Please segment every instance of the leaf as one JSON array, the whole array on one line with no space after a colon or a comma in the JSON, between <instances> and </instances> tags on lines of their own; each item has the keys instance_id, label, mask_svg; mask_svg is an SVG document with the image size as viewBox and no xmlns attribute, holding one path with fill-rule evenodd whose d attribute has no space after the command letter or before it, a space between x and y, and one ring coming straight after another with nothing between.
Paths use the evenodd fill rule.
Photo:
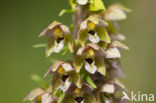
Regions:
<instances>
[{"instance_id":1,"label":"leaf","mask_svg":"<svg viewBox=\"0 0 156 103\"><path fill-rule=\"evenodd\" d=\"M98 29L97 27L97 31L99 36L102 41L106 41L104 42L110 43L110 38L106 30L106 29L99 27Z\"/></svg>"},{"instance_id":2,"label":"leaf","mask_svg":"<svg viewBox=\"0 0 156 103\"><path fill-rule=\"evenodd\" d=\"M58 16L62 16L66 13L71 13L75 11L75 9L62 9L59 14Z\"/></svg>"},{"instance_id":3,"label":"leaf","mask_svg":"<svg viewBox=\"0 0 156 103\"><path fill-rule=\"evenodd\" d=\"M102 0L90 0L89 10L92 11L106 10L105 9L105 7Z\"/></svg>"},{"instance_id":4,"label":"leaf","mask_svg":"<svg viewBox=\"0 0 156 103\"><path fill-rule=\"evenodd\" d=\"M46 89L50 86L42 79L40 79L42 78L37 75L33 75L32 74L31 79L35 81L42 87Z\"/></svg>"},{"instance_id":5,"label":"leaf","mask_svg":"<svg viewBox=\"0 0 156 103\"><path fill-rule=\"evenodd\" d=\"M63 100L65 96L65 94L63 93L59 96L58 101L57 103L62 103Z\"/></svg>"},{"instance_id":6,"label":"leaf","mask_svg":"<svg viewBox=\"0 0 156 103\"><path fill-rule=\"evenodd\" d=\"M88 75L86 78L86 82L91 86L94 88L98 88L97 87L90 77Z\"/></svg>"},{"instance_id":7,"label":"leaf","mask_svg":"<svg viewBox=\"0 0 156 103\"><path fill-rule=\"evenodd\" d=\"M46 44L37 44L33 45L33 48L39 48L46 47Z\"/></svg>"}]
</instances>

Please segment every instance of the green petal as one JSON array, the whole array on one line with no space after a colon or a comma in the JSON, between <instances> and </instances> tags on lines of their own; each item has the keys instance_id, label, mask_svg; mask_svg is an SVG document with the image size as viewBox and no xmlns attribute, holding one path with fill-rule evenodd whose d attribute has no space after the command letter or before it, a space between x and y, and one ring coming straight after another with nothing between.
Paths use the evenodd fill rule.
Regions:
<instances>
[{"instance_id":1,"label":"green petal","mask_svg":"<svg viewBox=\"0 0 156 103\"><path fill-rule=\"evenodd\" d=\"M54 38L49 38L48 43L47 41L46 54L47 57L51 55L51 53L53 53L54 42Z\"/></svg>"},{"instance_id":2,"label":"green petal","mask_svg":"<svg viewBox=\"0 0 156 103\"><path fill-rule=\"evenodd\" d=\"M117 34L118 34L118 30L117 29L113 23L114 22L109 22L107 21L109 24L106 28L108 32L108 33Z\"/></svg>"},{"instance_id":3,"label":"green petal","mask_svg":"<svg viewBox=\"0 0 156 103\"><path fill-rule=\"evenodd\" d=\"M105 66L100 66L102 67L98 67L97 71L103 75L106 76L106 71Z\"/></svg>"},{"instance_id":4,"label":"green petal","mask_svg":"<svg viewBox=\"0 0 156 103\"><path fill-rule=\"evenodd\" d=\"M68 34L67 36L66 34L66 41L68 42L68 46L70 51L73 52L74 50L73 45L74 47L74 41L72 35Z\"/></svg>"},{"instance_id":5,"label":"green petal","mask_svg":"<svg viewBox=\"0 0 156 103\"><path fill-rule=\"evenodd\" d=\"M102 0L90 0L89 10L92 11L106 10L105 9L105 8Z\"/></svg>"},{"instance_id":6,"label":"green petal","mask_svg":"<svg viewBox=\"0 0 156 103\"><path fill-rule=\"evenodd\" d=\"M88 94L84 97L85 101L84 103L97 103L94 95L90 94Z\"/></svg>"},{"instance_id":7,"label":"green petal","mask_svg":"<svg viewBox=\"0 0 156 103\"><path fill-rule=\"evenodd\" d=\"M106 76L106 68L105 67L103 58L97 57L96 58L96 64L98 68L97 71L103 75Z\"/></svg>"},{"instance_id":8,"label":"green petal","mask_svg":"<svg viewBox=\"0 0 156 103\"><path fill-rule=\"evenodd\" d=\"M87 39L88 35L86 31L87 30L81 30L79 33L78 37L78 41L79 41L82 47L84 47L86 39Z\"/></svg>"},{"instance_id":9,"label":"green petal","mask_svg":"<svg viewBox=\"0 0 156 103\"><path fill-rule=\"evenodd\" d=\"M98 88L97 87L90 77L91 76L87 76L86 78L86 82L91 86L94 88Z\"/></svg>"},{"instance_id":10,"label":"green petal","mask_svg":"<svg viewBox=\"0 0 156 103\"><path fill-rule=\"evenodd\" d=\"M107 49L107 45L109 44L103 41L101 41L97 44L105 50Z\"/></svg>"},{"instance_id":11,"label":"green petal","mask_svg":"<svg viewBox=\"0 0 156 103\"><path fill-rule=\"evenodd\" d=\"M60 77L58 75L54 75L56 76L53 76L52 81L52 89L53 95L57 95L56 94L61 83L60 81Z\"/></svg>"},{"instance_id":12,"label":"green petal","mask_svg":"<svg viewBox=\"0 0 156 103\"><path fill-rule=\"evenodd\" d=\"M106 29L99 27L98 29L97 27L97 32L99 37L101 38L99 39L108 43L110 43L110 38L106 30Z\"/></svg>"},{"instance_id":13,"label":"green petal","mask_svg":"<svg viewBox=\"0 0 156 103\"><path fill-rule=\"evenodd\" d=\"M79 73L83 65L83 58L82 57L77 55L74 60L74 63L73 64L75 68L77 73Z\"/></svg>"},{"instance_id":14,"label":"green petal","mask_svg":"<svg viewBox=\"0 0 156 103\"><path fill-rule=\"evenodd\" d=\"M77 75L77 80L76 84L78 88L81 88L82 86L82 82L80 74Z\"/></svg>"}]
</instances>

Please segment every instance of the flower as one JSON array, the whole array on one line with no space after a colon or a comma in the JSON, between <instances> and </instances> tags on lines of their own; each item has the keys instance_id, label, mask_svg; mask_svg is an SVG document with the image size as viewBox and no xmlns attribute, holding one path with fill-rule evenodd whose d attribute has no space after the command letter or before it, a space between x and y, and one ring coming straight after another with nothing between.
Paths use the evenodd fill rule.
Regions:
<instances>
[{"instance_id":1,"label":"flower","mask_svg":"<svg viewBox=\"0 0 156 103\"><path fill-rule=\"evenodd\" d=\"M85 42L89 40L90 42L95 43L99 43L100 41L104 41L108 43L110 43L110 39L106 30L104 27L109 25L103 20L98 17L98 15L92 15L90 16L80 24L80 28L78 34L78 40L83 47L84 47Z\"/></svg>"},{"instance_id":2,"label":"flower","mask_svg":"<svg viewBox=\"0 0 156 103\"><path fill-rule=\"evenodd\" d=\"M104 59L105 53L104 49L93 43L90 43L87 45L83 48L84 47L79 48L76 55L74 59L74 63L73 64L76 69L77 74L79 71L80 73L80 71L84 64L84 67L86 70L87 71L92 74L93 74L97 71L104 75L106 75L106 71L104 63Z\"/></svg>"},{"instance_id":3,"label":"flower","mask_svg":"<svg viewBox=\"0 0 156 103\"><path fill-rule=\"evenodd\" d=\"M72 35L68 27L60 23L60 22L55 21L47 27L40 35L40 37L48 36L49 38L47 45L46 52L46 56L50 56L51 53L56 52L54 53L59 53L63 48L65 44L66 43L67 43L69 48L72 53L73 51L73 40Z\"/></svg>"},{"instance_id":4,"label":"flower","mask_svg":"<svg viewBox=\"0 0 156 103\"><path fill-rule=\"evenodd\" d=\"M57 99L56 98L56 97L51 95L50 92L51 91L47 91L41 88L37 88L33 89L27 97L25 97L24 101L34 101L34 103L55 103Z\"/></svg>"},{"instance_id":5,"label":"flower","mask_svg":"<svg viewBox=\"0 0 156 103\"><path fill-rule=\"evenodd\" d=\"M69 75L67 73L66 75L62 75L61 80L61 82L60 89L64 91L62 92L66 92L69 88L71 84L70 80L69 79Z\"/></svg>"},{"instance_id":6,"label":"flower","mask_svg":"<svg viewBox=\"0 0 156 103\"><path fill-rule=\"evenodd\" d=\"M62 103L71 103L69 102L74 103L95 103L95 99L96 100L94 95L91 93L93 90L93 88L87 84L85 83L84 82L81 88L79 88L75 85L73 84L70 89L66 94L66 96L63 101Z\"/></svg>"},{"instance_id":7,"label":"flower","mask_svg":"<svg viewBox=\"0 0 156 103\"><path fill-rule=\"evenodd\" d=\"M109 6L107 10L105 11L105 15L104 16L106 20L117 21L126 19L127 17L125 13L128 12L130 12L130 9L127 8L120 4L114 4L110 6Z\"/></svg>"},{"instance_id":8,"label":"flower","mask_svg":"<svg viewBox=\"0 0 156 103\"><path fill-rule=\"evenodd\" d=\"M57 61L52 65L44 76L46 76L51 73L53 73L53 77L54 75L52 82L53 91L55 91L55 92L59 89L60 89L64 92L66 92L69 88L72 83L71 82L71 76L70 72L72 72L74 70L72 66L70 66L72 65L66 62L60 61L59 60Z\"/></svg>"}]
</instances>

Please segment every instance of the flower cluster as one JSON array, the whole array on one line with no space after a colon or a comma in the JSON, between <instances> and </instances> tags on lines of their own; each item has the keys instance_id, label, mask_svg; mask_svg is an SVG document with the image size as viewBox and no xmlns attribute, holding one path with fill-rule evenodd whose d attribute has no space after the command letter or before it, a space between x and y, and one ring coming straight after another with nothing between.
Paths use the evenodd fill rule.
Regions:
<instances>
[{"instance_id":1,"label":"flower cluster","mask_svg":"<svg viewBox=\"0 0 156 103\"><path fill-rule=\"evenodd\" d=\"M34 103L121 103L121 98L116 95L117 92L122 91L126 91L125 86L116 78L124 76L120 66L120 57L121 59L120 49L124 49L128 50L128 47L119 41L126 39L120 32L117 22L126 19L126 12L129 12L130 10L119 4L114 4L109 6L106 10L102 0L70 0L70 4L72 8L71 10L65 10L61 11L61 15L66 12L73 12L73 22L74 30L72 30L67 26L57 21L55 21L46 28L40 35L40 37L45 37L45 36L49 37L46 48L46 56L50 56L53 53L60 53L64 48L68 48L73 55L73 59L67 61L57 60L49 69L44 76L45 77L52 74L52 79L51 86L45 89L41 87L34 89L24 100L30 101L34 101Z\"/></svg>"}]
</instances>

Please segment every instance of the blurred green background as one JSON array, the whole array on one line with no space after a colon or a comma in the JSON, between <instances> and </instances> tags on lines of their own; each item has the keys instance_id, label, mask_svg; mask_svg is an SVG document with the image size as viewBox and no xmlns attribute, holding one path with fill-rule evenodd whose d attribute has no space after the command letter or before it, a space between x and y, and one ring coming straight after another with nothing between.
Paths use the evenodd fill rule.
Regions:
<instances>
[{"instance_id":1,"label":"blurred green background","mask_svg":"<svg viewBox=\"0 0 156 103\"><path fill-rule=\"evenodd\" d=\"M38 74L42 76L47 69L51 66L51 61L45 57L44 48L34 49L32 45L40 43L44 43L47 39L39 39L38 35L43 29L55 19L60 21L68 25L71 23L71 15L67 15L58 18L57 16L59 12L62 8L70 8L66 0L0 0L0 63L0 103L22 103L24 98L29 92L29 91L34 88L38 85L29 78L33 74ZM120 21L121 31L127 38L125 42L130 48L130 52L122 51L122 64L123 70L126 74L126 78L121 79L130 91L132 90L137 93L139 91L142 93L151 93L156 94L156 82L155 78L156 70L156 46L154 46L156 43L156 5L156 0L106 0L104 4L108 5L114 1L119 2L132 9L132 12L128 14L128 19L121 22Z\"/></svg>"}]
</instances>

